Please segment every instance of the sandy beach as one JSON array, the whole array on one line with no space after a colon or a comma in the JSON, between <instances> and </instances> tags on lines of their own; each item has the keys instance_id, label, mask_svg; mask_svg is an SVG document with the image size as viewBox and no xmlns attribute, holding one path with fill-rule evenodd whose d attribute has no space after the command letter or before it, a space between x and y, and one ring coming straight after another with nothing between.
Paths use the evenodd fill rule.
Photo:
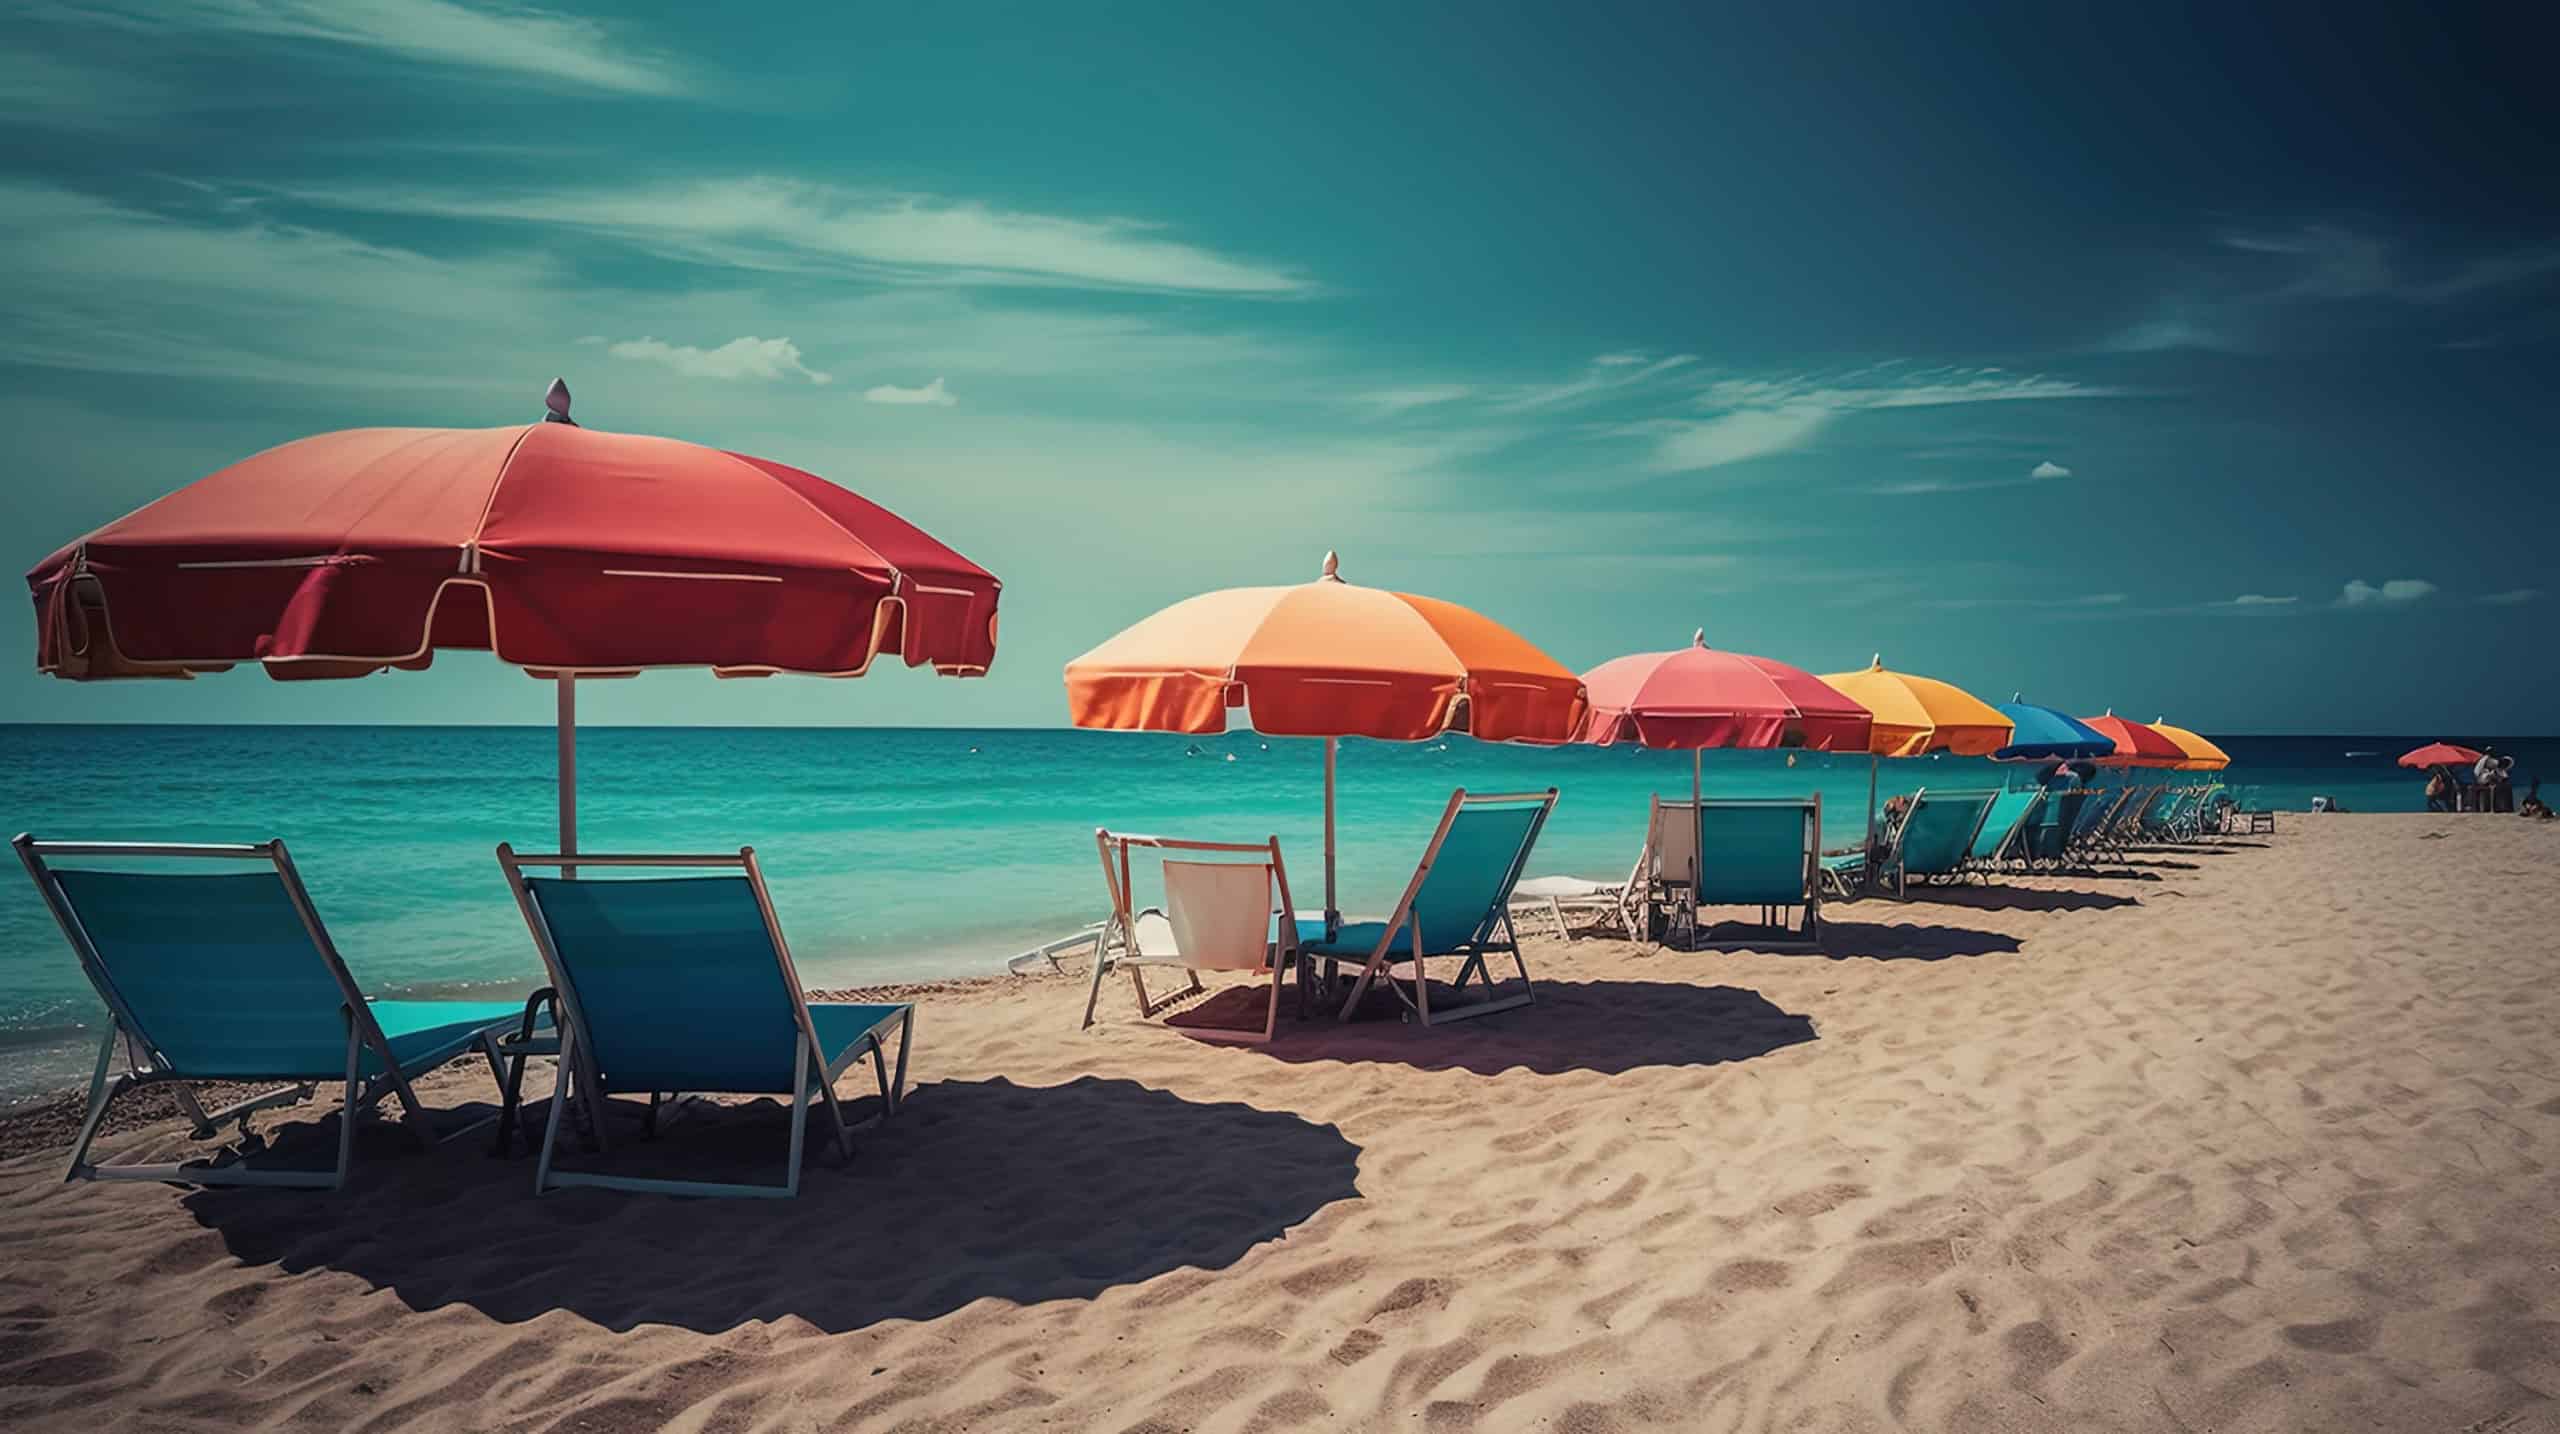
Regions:
<instances>
[{"instance_id":1,"label":"sandy beach","mask_svg":"<svg viewBox=\"0 0 2560 1434\"><path fill-rule=\"evenodd\" d=\"M1283 1429L2560 1430L2560 1068L2560 828L2492 817L2287 816L2278 836L2150 852L2114 874L2027 879L1832 907L1824 954L1682 953L1605 940L1531 942L1535 1007L1441 1030L1288 1024L1268 1049L1205 1044L1134 1017L1123 985L1106 987L1103 1025L1080 1036L1081 980L1014 980L924 991L909 1106L840 1165L815 1141L796 1201L687 1201L580 1189L533 1199L531 1158L493 1159L477 1137L421 1156L386 1122L360 1132L358 1174L342 1194L59 1183L60 1106L1 1125L0 1424L19 1429L311 1428L1250 1431ZM781 1117L771 1103L692 1117L619 1162L778 1172ZM318 1159L335 1125L309 1108L260 1118L282 1158ZM485 1070L450 1066L427 1086L442 1107L491 1098ZM111 1158L191 1146L165 1118L113 1137Z\"/></svg>"}]
</instances>

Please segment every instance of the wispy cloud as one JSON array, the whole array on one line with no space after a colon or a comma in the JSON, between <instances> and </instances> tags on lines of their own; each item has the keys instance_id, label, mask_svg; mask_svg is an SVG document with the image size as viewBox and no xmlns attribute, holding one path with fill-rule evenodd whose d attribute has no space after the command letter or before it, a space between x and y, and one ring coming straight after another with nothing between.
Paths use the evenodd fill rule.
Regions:
<instances>
[{"instance_id":1,"label":"wispy cloud","mask_svg":"<svg viewBox=\"0 0 2560 1434\"><path fill-rule=\"evenodd\" d=\"M2289 606L2299 603L2299 595L2272 595L2253 593L2243 593L2227 601L2224 605L2237 608L2269 608Z\"/></svg>"},{"instance_id":2,"label":"wispy cloud","mask_svg":"<svg viewBox=\"0 0 2560 1434\"><path fill-rule=\"evenodd\" d=\"M2119 396L2122 390L2036 375L2018 375L1995 369L1940 369L1902 372L1869 370L1842 380L1800 376L1773 379L1729 379L1711 383L1697 396L1696 405L1718 411L1705 418L1656 420L1620 428L1621 433L1651 436L1654 443L1649 466L1656 472L1698 471L1805 447L1837 420L1855 413L1987 403L2091 399ZM1943 491L1941 486L1914 486L1899 491Z\"/></svg>"},{"instance_id":3,"label":"wispy cloud","mask_svg":"<svg viewBox=\"0 0 2560 1434\"><path fill-rule=\"evenodd\" d=\"M2145 314L2101 341L2100 348L2120 352L2184 350L2254 351L2309 337L2332 341L2397 322L2449 324L2465 302L2560 274L2560 242L2466 253L2457 245L2319 221L2228 232L2214 237L2208 251L2181 259L2177 283ZM2457 332L2450 341L2424 340L2443 347L2480 343L2476 336Z\"/></svg>"},{"instance_id":4,"label":"wispy cloud","mask_svg":"<svg viewBox=\"0 0 2560 1434\"><path fill-rule=\"evenodd\" d=\"M2023 486L2073 477L2073 469L2046 459L2036 464L2023 475L1976 478L1929 478L1893 481L1873 486L1869 491L1878 495L1897 496L1949 493Z\"/></svg>"},{"instance_id":5,"label":"wispy cloud","mask_svg":"<svg viewBox=\"0 0 2560 1434\"><path fill-rule=\"evenodd\" d=\"M673 344L648 336L609 344L606 351L615 358L661 363L687 376L729 380L773 380L796 377L818 386L830 383L832 375L807 367L800 349L791 339L742 336L712 349Z\"/></svg>"},{"instance_id":6,"label":"wispy cloud","mask_svg":"<svg viewBox=\"0 0 2560 1434\"><path fill-rule=\"evenodd\" d=\"M2377 585L2359 579L2346 582L2334 604L2339 607L2366 609L2405 606L2422 600L2438 591L2436 584L2422 579L2401 578L2387 580Z\"/></svg>"},{"instance_id":7,"label":"wispy cloud","mask_svg":"<svg viewBox=\"0 0 2560 1434\"><path fill-rule=\"evenodd\" d=\"M1463 400L1478 391L1472 384L1443 383L1367 390L1350 395L1352 402L1388 413L1396 413Z\"/></svg>"},{"instance_id":8,"label":"wispy cloud","mask_svg":"<svg viewBox=\"0 0 2560 1434\"><path fill-rule=\"evenodd\" d=\"M1990 608L2075 609L2107 609L2119 607L2131 601L2131 595L2123 592L2103 592L2069 597L2018 596L1926 599L1922 606L1946 610L1970 610Z\"/></svg>"},{"instance_id":9,"label":"wispy cloud","mask_svg":"<svg viewBox=\"0 0 2560 1434\"><path fill-rule=\"evenodd\" d=\"M855 270L877 276L1241 296L1278 296L1306 292L1312 283L1293 272L1166 237L1156 225L1121 218L1093 219L1003 209L971 200L843 188L766 176L540 191L490 191L356 185L291 191L298 202L345 211L527 224L604 235L665 256L740 268L795 271Z\"/></svg>"},{"instance_id":10,"label":"wispy cloud","mask_svg":"<svg viewBox=\"0 0 2560 1434\"><path fill-rule=\"evenodd\" d=\"M1681 353L1654 360L1644 353L1618 352L1596 355L1577 376L1563 382L1515 388L1499 398L1494 407L1507 411L1527 411L1576 404L1607 396L1621 397L1659 378L1698 363L1697 355Z\"/></svg>"},{"instance_id":11,"label":"wispy cloud","mask_svg":"<svg viewBox=\"0 0 2560 1434\"><path fill-rule=\"evenodd\" d=\"M868 388L863 396L867 402L896 405L955 406L959 399L947 389L944 378L937 377L923 387L906 387L884 384Z\"/></svg>"},{"instance_id":12,"label":"wispy cloud","mask_svg":"<svg viewBox=\"0 0 2560 1434\"><path fill-rule=\"evenodd\" d=\"M2483 595L2479 600L2483 605L2500 606L2515 606L2535 601L2543 595L2540 589L2527 587L2514 589Z\"/></svg>"},{"instance_id":13,"label":"wispy cloud","mask_svg":"<svg viewBox=\"0 0 2560 1434\"><path fill-rule=\"evenodd\" d=\"M2049 460L2038 462L2028 475L2030 480L2046 480L2072 477L2074 472L2069 468Z\"/></svg>"},{"instance_id":14,"label":"wispy cloud","mask_svg":"<svg viewBox=\"0 0 2560 1434\"><path fill-rule=\"evenodd\" d=\"M45 19L92 23L149 35L188 33L231 34L292 43L337 45L457 68L480 69L575 87L638 94L668 94L684 88L678 69L665 58L623 43L597 21L497 0L477 5L445 0L125 0L66 0L42 8Z\"/></svg>"}]
</instances>

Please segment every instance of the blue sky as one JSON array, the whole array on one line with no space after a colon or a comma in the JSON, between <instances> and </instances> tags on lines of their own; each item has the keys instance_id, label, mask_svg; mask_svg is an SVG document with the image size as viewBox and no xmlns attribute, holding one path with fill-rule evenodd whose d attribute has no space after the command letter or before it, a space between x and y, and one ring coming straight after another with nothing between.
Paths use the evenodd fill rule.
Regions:
<instances>
[{"instance_id":1,"label":"blue sky","mask_svg":"<svg viewBox=\"0 0 2560 1434\"><path fill-rule=\"evenodd\" d=\"M1062 662L1154 608L1207 587L1308 579L1334 547L1351 579L1452 597L1502 618L1578 669L1690 635L1826 671L1886 659L1978 690L2219 730L2552 730L2553 440L2560 435L2560 108L2546 95L2552 23L2517 7L2452 12L1816 5L1791 16L1585 5L621 6L593 17L464 0L61 0L10 4L0 74L0 414L16 461L2 512L23 568L84 529L268 444L330 427L525 422L558 372L590 425L677 434L803 465L889 503L1006 579L1004 646L988 680L730 683L669 673L596 691L586 712L606 722L1059 723ZM472 655L365 682L76 685L37 678L28 622L0 628L0 720L548 720L548 691Z\"/></svg>"}]
</instances>

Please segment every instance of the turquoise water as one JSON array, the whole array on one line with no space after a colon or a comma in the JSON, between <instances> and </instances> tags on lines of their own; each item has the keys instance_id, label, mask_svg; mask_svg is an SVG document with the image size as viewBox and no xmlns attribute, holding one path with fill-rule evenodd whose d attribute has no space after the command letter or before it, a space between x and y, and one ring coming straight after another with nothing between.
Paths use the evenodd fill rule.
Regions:
<instances>
[{"instance_id":1,"label":"turquoise water","mask_svg":"<svg viewBox=\"0 0 2560 1434\"><path fill-rule=\"evenodd\" d=\"M582 834L588 850L758 849L805 979L836 986L1000 971L1006 956L1100 916L1104 899L1091 833L1097 825L1226 840L1279 835L1300 906L1321 903L1321 742L1236 735L1198 740L1150 735L1031 730L596 728L580 733ZM375 992L522 991L540 968L491 853L501 839L532 851L553 846L554 736L548 728L0 726L0 821L45 837L240 841L284 837L349 963ZM1341 907L1375 912L1393 901L1452 786L1495 792L1559 786L1563 795L1531 871L1622 877L1639 842L1648 793L1686 795L1686 758L1635 749L1512 749L1459 739L1419 746L1346 741L1340 763ZM29 882L11 874L0 888L0 1101L82 1079L98 1007ZM2232 780L2262 783L2279 805L2300 810L2322 792L2357 810L2418 809L2421 785L2389 760L2424 738L2221 739L2238 761ZM1708 753L1709 790L1733 796L1823 792L1832 844L1853 839L1868 795L1866 759L1770 753ZM2016 769L1945 757L1884 764L1882 787L1998 785ZM2499 741L2521 764L2560 773L2560 746Z\"/></svg>"}]
</instances>

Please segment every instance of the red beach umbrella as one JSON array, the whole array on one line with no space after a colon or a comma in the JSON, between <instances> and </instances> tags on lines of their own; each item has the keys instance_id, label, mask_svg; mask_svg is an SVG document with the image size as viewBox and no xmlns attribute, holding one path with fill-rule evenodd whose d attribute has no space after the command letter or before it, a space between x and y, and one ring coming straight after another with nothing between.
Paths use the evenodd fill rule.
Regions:
<instances>
[{"instance_id":1,"label":"red beach umbrella","mask_svg":"<svg viewBox=\"0 0 2560 1434\"><path fill-rule=\"evenodd\" d=\"M2114 755L2095 759L2100 766L2151 766L2174 767L2189 760L2188 754L2176 742L2149 725L2117 717L2111 711L2101 717L2079 719L2116 743Z\"/></svg>"},{"instance_id":2,"label":"red beach umbrella","mask_svg":"<svg viewBox=\"0 0 2560 1434\"><path fill-rule=\"evenodd\" d=\"M1699 753L1708 748L1770 748L1789 746L1826 751L1865 751L1874 719L1868 709L1810 673L1775 660L1705 647L1700 629L1689 648L1635 654L1611 660L1583 674L1591 708L1575 739L1602 746L1630 739L1650 748L1693 751L1693 797L1701 785Z\"/></svg>"},{"instance_id":3,"label":"red beach umbrella","mask_svg":"<svg viewBox=\"0 0 2560 1434\"><path fill-rule=\"evenodd\" d=\"M628 676L648 667L707 667L723 676L862 676L882 654L953 677L984 674L994 657L999 583L990 573L873 502L786 464L667 439L581 428L569 420L567 386L554 380L545 422L494 429L355 429L301 439L238 462L83 536L38 563L27 575L38 620L37 669L65 679L185 678L255 661L274 679L345 678L429 666L437 649L479 649L559 685L562 849L574 852L574 678Z\"/></svg>"},{"instance_id":4,"label":"red beach umbrella","mask_svg":"<svg viewBox=\"0 0 2560 1434\"><path fill-rule=\"evenodd\" d=\"M2473 767L2483 755L2478 751L2455 744L2436 742L2415 749L2399 757L2396 764L2405 768L2424 769L2441 766Z\"/></svg>"}]
</instances>

